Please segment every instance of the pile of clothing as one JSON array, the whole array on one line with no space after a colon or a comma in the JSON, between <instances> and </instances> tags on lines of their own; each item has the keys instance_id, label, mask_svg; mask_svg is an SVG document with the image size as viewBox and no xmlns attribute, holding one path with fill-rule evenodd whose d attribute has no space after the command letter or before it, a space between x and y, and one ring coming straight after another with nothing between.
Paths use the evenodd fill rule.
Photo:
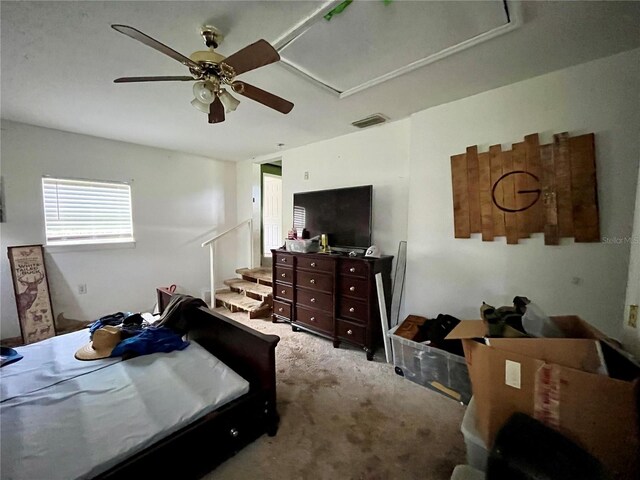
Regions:
<instances>
[{"instance_id":1,"label":"pile of clothing","mask_svg":"<svg viewBox=\"0 0 640 480\"><path fill-rule=\"evenodd\" d=\"M480 311L482 318L488 325L488 337L494 337L513 336L513 333L508 333L509 328L515 330L517 334L521 334L534 337L561 338L565 335L562 332L548 316L534 303L526 297L522 296L516 296L513 300L513 306L504 306L496 308L483 302Z\"/></svg>"},{"instance_id":2,"label":"pile of clothing","mask_svg":"<svg viewBox=\"0 0 640 480\"><path fill-rule=\"evenodd\" d=\"M190 344L182 338L189 331L188 310L206 305L204 301L187 295L174 295L163 313L157 321L152 323L146 321L139 313L119 312L104 316L92 323L89 327L91 341L76 352L74 357L80 360L93 360L121 356L125 359L158 352L169 352L186 348Z\"/></svg>"}]
</instances>

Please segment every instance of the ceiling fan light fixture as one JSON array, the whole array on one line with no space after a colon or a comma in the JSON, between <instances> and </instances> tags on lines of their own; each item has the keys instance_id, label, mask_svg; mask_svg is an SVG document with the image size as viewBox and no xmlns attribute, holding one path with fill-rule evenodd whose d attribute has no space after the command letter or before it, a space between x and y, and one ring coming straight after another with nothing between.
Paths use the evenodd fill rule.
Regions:
<instances>
[{"instance_id":1,"label":"ceiling fan light fixture","mask_svg":"<svg viewBox=\"0 0 640 480\"><path fill-rule=\"evenodd\" d=\"M215 99L215 90L213 84L209 82L199 81L194 84L193 89L193 93L197 100L202 103L207 105L212 103Z\"/></svg>"},{"instance_id":2,"label":"ceiling fan light fixture","mask_svg":"<svg viewBox=\"0 0 640 480\"><path fill-rule=\"evenodd\" d=\"M169 57L187 67L191 76L160 76L124 77L116 79L115 83L180 81L194 81L193 90L194 98L191 102L192 106L207 114L209 123L222 123L225 119L225 112L235 111L240 102L227 91L226 87L234 92L281 113L288 114L294 106L293 103L247 83L235 81L236 76L274 63L281 59L277 50L265 40L261 39L239 50L227 57L221 55L214 51L220 43L222 36L218 30L210 26L203 27L201 33L208 50L195 52L189 58L137 29L127 25L113 24L113 29Z\"/></svg>"},{"instance_id":3,"label":"ceiling fan light fixture","mask_svg":"<svg viewBox=\"0 0 640 480\"><path fill-rule=\"evenodd\" d=\"M240 101L238 100L225 90L221 90L223 91L219 95L219 97L226 110L226 114L230 112L235 111L240 103Z\"/></svg>"},{"instance_id":4,"label":"ceiling fan light fixture","mask_svg":"<svg viewBox=\"0 0 640 480\"><path fill-rule=\"evenodd\" d=\"M201 111L206 114L208 114L210 109L209 104L201 102L199 99L196 98L191 101L191 105L195 108Z\"/></svg>"}]
</instances>

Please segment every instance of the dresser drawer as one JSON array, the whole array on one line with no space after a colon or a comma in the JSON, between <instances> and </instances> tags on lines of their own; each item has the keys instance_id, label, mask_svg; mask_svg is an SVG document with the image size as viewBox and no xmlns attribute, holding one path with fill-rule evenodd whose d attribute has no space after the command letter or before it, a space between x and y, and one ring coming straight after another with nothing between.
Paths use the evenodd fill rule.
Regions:
<instances>
[{"instance_id":1,"label":"dresser drawer","mask_svg":"<svg viewBox=\"0 0 640 480\"><path fill-rule=\"evenodd\" d=\"M339 301L339 316L345 318L366 323L368 320L368 312L367 303L357 300L344 297L341 297Z\"/></svg>"},{"instance_id":2,"label":"dresser drawer","mask_svg":"<svg viewBox=\"0 0 640 480\"><path fill-rule=\"evenodd\" d=\"M274 297L284 299L289 301L293 301L293 286L284 284L276 282L273 289L274 291Z\"/></svg>"},{"instance_id":3,"label":"dresser drawer","mask_svg":"<svg viewBox=\"0 0 640 480\"><path fill-rule=\"evenodd\" d=\"M362 277L367 277L368 271L368 263L364 261L344 259L339 262L339 273L342 275L348 275Z\"/></svg>"},{"instance_id":4,"label":"dresser drawer","mask_svg":"<svg viewBox=\"0 0 640 480\"><path fill-rule=\"evenodd\" d=\"M334 269L335 262L333 260L325 259L311 258L303 256L299 256L297 260L297 265L299 269L303 269L313 271L325 272L332 273Z\"/></svg>"},{"instance_id":5,"label":"dresser drawer","mask_svg":"<svg viewBox=\"0 0 640 480\"><path fill-rule=\"evenodd\" d=\"M339 283L339 293L342 295L357 298L365 301L368 299L369 287L369 282L366 280L353 277L341 276Z\"/></svg>"},{"instance_id":6,"label":"dresser drawer","mask_svg":"<svg viewBox=\"0 0 640 480\"><path fill-rule=\"evenodd\" d=\"M333 291L333 276L329 274L301 271L297 271L297 287L304 287L323 292L332 293Z\"/></svg>"},{"instance_id":7,"label":"dresser drawer","mask_svg":"<svg viewBox=\"0 0 640 480\"><path fill-rule=\"evenodd\" d=\"M318 310L304 308L304 307L296 306L296 322L302 323L319 330L329 333L333 333L333 322L331 316Z\"/></svg>"},{"instance_id":8,"label":"dresser drawer","mask_svg":"<svg viewBox=\"0 0 640 480\"><path fill-rule=\"evenodd\" d=\"M314 309L322 310L326 312L333 313L333 300L332 295L315 291L298 288L297 291L297 304L305 306Z\"/></svg>"},{"instance_id":9,"label":"dresser drawer","mask_svg":"<svg viewBox=\"0 0 640 480\"><path fill-rule=\"evenodd\" d=\"M336 320L336 329L338 337L358 344L365 344L365 327L347 322Z\"/></svg>"},{"instance_id":10,"label":"dresser drawer","mask_svg":"<svg viewBox=\"0 0 640 480\"><path fill-rule=\"evenodd\" d=\"M278 252L274 254L273 259L273 265L279 265L292 267L294 265L295 257L291 254Z\"/></svg>"},{"instance_id":11,"label":"dresser drawer","mask_svg":"<svg viewBox=\"0 0 640 480\"><path fill-rule=\"evenodd\" d=\"M275 266L275 278L273 278L273 282L280 282L284 283L293 284L293 269L286 267Z\"/></svg>"},{"instance_id":12,"label":"dresser drawer","mask_svg":"<svg viewBox=\"0 0 640 480\"><path fill-rule=\"evenodd\" d=\"M291 320L291 305L287 303L275 300L273 302L273 313L278 316Z\"/></svg>"}]
</instances>

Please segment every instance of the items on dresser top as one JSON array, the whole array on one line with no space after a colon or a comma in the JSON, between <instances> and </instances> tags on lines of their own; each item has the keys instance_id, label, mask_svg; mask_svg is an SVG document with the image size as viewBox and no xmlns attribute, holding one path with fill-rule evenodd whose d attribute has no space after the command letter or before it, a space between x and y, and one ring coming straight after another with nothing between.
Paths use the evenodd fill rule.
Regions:
<instances>
[{"instance_id":1,"label":"items on dresser top","mask_svg":"<svg viewBox=\"0 0 640 480\"><path fill-rule=\"evenodd\" d=\"M333 340L334 347L338 348L342 341L361 347L365 350L368 360L372 360L375 348L382 343L381 327L375 279L376 273L382 273L386 304L390 306L390 294L391 286L390 273L393 256L384 256L377 258L351 257L347 256L290 252L283 250L272 250L273 260L273 292L274 302L273 319L289 322L294 330L302 329Z\"/></svg>"}]
</instances>

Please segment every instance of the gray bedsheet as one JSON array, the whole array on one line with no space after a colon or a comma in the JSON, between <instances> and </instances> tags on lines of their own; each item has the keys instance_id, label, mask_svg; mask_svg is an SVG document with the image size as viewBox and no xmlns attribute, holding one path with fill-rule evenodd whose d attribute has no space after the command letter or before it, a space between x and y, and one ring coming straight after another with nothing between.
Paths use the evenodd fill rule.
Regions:
<instances>
[{"instance_id":1,"label":"gray bedsheet","mask_svg":"<svg viewBox=\"0 0 640 480\"><path fill-rule=\"evenodd\" d=\"M2 375L3 391L12 392L0 405L0 469L3 479L66 479L89 478L103 472L130 456L206 414L248 392L249 383L197 344L193 342L185 350L168 353L159 353L105 365L96 364L90 373L82 364L63 369L70 362L67 356L47 366L46 375L36 375L30 363L25 363L24 377L29 388L4 383L21 382L21 374ZM60 342L60 352L74 349L65 343L77 341L70 334L55 338ZM56 343L46 348L59 358ZM89 365L93 362L75 362Z\"/></svg>"}]
</instances>

